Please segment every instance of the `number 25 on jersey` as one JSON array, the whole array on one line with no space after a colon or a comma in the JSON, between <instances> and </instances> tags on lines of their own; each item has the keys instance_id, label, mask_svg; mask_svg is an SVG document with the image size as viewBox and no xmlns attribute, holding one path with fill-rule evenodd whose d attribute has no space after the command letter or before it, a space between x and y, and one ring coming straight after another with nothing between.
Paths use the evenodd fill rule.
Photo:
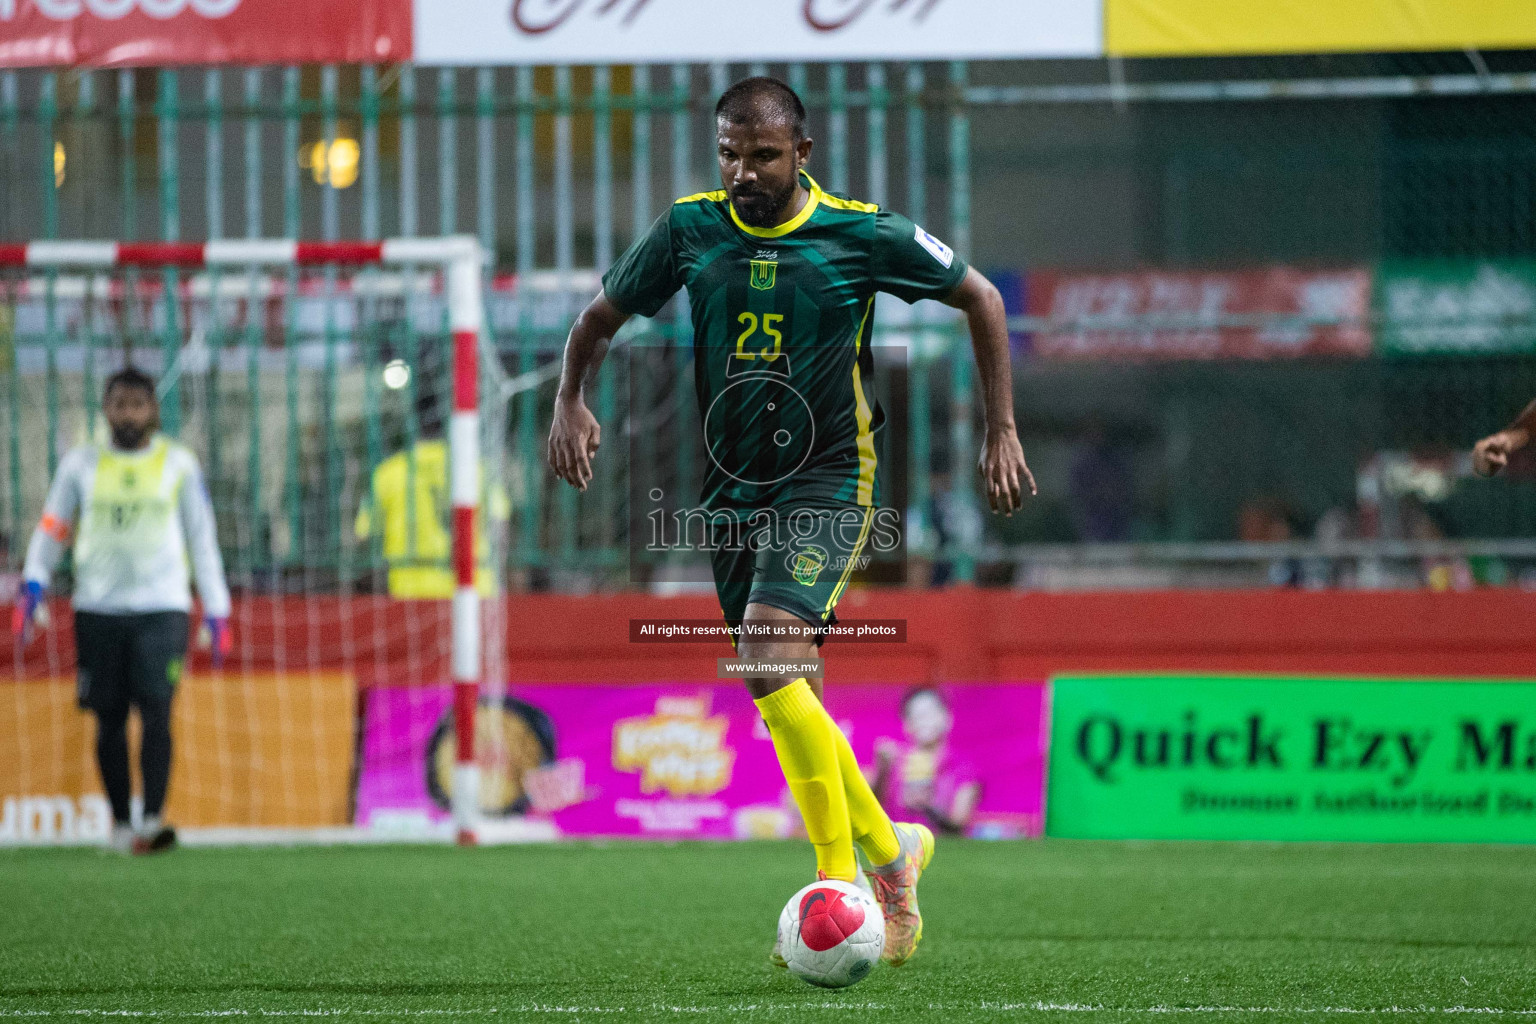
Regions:
<instances>
[{"instance_id":1,"label":"number 25 on jersey","mask_svg":"<svg viewBox=\"0 0 1536 1024\"><path fill-rule=\"evenodd\" d=\"M760 358L766 361L776 360L781 354L782 344L782 330L774 325L783 322L784 314L766 314L760 315L750 312L742 312L737 319L744 327L737 340L735 358L749 360ZM760 331L772 340L771 348L764 346L753 353L746 350L747 342Z\"/></svg>"}]
</instances>

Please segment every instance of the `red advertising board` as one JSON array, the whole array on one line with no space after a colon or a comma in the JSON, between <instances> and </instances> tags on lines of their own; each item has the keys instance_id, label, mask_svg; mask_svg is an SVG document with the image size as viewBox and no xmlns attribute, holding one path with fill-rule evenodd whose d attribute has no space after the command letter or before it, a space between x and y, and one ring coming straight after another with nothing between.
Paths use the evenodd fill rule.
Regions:
<instances>
[{"instance_id":1,"label":"red advertising board","mask_svg":"<svg viewBox=\"0 0 1536 1024\"><path fill-rule=\"evenodd\" d=\"M1371 272L1364 268L1317 270L1276 267L1228 272L1174 272L1152 271L1109 273L1030 272L1026 281L1028 314L1058 323L1035 332L1032 348L1040 357L1063 359L1122 358L1187 359L1322 356L1364 357L1370 353L1371 337L1367 324L1371 294Z\"/></svg>"},{"instance_id":2,"label":"red advertising board","mask_svg":"<svg viewBox=\"0 0 1536 1024\"><path fill-rule=\"evenodd\" d=\"M342 4L331 0L0 0L0 67L81 65L103 67L223 64L387 62L409 60L412 52L412 0L354 0Z\"/></svg>"}]
</instances>

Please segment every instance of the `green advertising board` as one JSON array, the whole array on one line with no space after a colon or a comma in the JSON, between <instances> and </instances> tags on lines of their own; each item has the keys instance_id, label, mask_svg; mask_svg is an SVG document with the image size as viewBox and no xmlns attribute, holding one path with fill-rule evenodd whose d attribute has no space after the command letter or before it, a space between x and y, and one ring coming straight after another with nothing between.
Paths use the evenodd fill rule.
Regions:
<instances>
[{"instance_id":1,"label":"green advertising board","mask_svg":"<svg viewBox=\"0 0 1536 1024\"><path fill-rule=\"evenodd\" d=\"M1536 842L1536 683L1162 677L1065 677L1054 680L1046 834L1074 838Z\"/></svg>"},{"instance_id":2,"label":"green advertising board","mask_svg":"<svg viewBox=\"0 0 1536 1024\"><path fill-rule=\"evenodd\" d=\"M1376 350L1384 355L1521 353L1536 350L1536 259L1449 260L1445 259L1395 259L1383 261L1377 268L1374 292L1377 317Z\"/></svg>"}]
</instances>

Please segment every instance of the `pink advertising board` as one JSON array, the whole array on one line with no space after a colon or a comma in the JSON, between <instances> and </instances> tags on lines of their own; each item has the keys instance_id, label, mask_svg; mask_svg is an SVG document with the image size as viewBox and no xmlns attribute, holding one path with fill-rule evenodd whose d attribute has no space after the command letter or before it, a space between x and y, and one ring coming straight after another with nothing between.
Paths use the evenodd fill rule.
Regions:
<instances>
[{"instance_id":1,"label":"pink advertising board","mask_svg":"<svg viewBox=\"0 0 1536 1024\"><path fill-rule=\"evenodd\" d=\"M548 821L559 835L720 839L788 837L801 829L767 733L744 687L726 685L549 685L513 687L507 698L482 700L477 727L484 811L492 818L519 815ZM1042 832L1049 705L1048 688L1041 682L954 685L918 690L889 685L834 685L827 690L826 702L892 815L988 838L1036 836ZM372 687L365 696L365 723L356 801L356 824L378 830L437 827L448 818L447 801L452 772L451 691L446 687Z\"/></svg>"}]
</instances>

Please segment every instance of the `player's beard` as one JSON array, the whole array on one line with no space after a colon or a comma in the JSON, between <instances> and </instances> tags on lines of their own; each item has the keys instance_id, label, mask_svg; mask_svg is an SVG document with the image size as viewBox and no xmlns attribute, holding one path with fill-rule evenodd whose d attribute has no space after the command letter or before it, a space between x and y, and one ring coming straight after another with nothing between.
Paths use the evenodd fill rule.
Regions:
<instances>
[{"instance_id":1,"label":"player's beard","mask_svg":"<svg viewBox=\"0 0 1536 1024\"><path fill-rule=\"evenodd\" d=\"M749 226L757 228L770 228L776 226L788 209L797 185L796 179L792 176L782 188L772 191L765 190L760 183L756 188L745 192L739 185L732 193L732 203L740 219Z\"/></svg>"},{"instance_id":2,"label":"player's beard","mask_svg":"<svg viewBox=\"0 0 1536 1024\"><path fill-rule=\"evenodd\" d=\"M154 429L154 423L146 424L119 424L111 425L110 429L113 445L120 450L133 450L141 446L146 438Z\"/></svg>"}]
</instances>

